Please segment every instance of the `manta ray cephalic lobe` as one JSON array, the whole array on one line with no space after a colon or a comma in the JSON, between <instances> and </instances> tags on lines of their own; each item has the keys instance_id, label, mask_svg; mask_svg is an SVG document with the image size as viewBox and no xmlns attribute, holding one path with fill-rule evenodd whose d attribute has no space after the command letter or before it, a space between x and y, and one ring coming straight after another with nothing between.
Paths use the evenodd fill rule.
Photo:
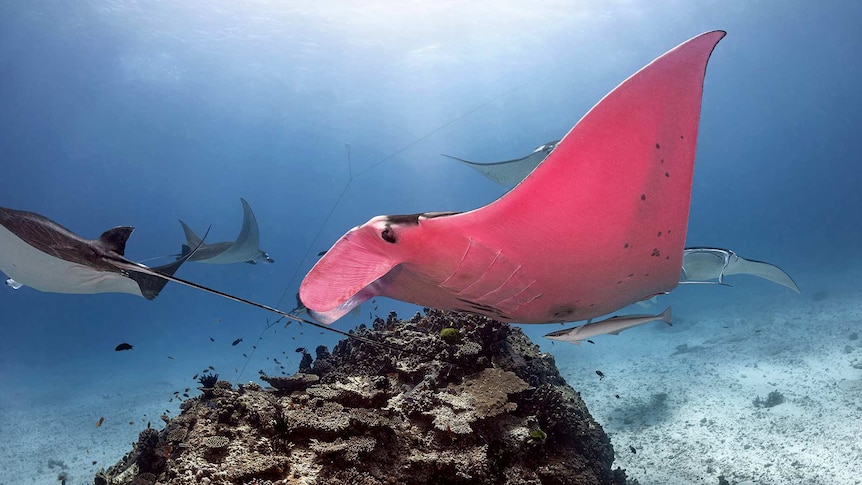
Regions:
<instances>
[{"instance_id":1,"label":"manta ray cephalic lobe","mask_svg":"<svg viewBox=\"0 0 862 485\"><path fill-rule=\"evenodd\" d=\"M711 51L726 33L716 30L696 37L667 52L623 82L592 108L571 130L544 161L516 187L489 205L465 213L428 213L405 216L378 216L344 234L310 271L300 285L300 297L310 314L321 323L333 322L370 297L384 296L428 307L477 313L503 321L526 323L567 322L593 318L675 288L680 275L689 212L694 161L705 70Z\"/></svg>"}]
</instances>

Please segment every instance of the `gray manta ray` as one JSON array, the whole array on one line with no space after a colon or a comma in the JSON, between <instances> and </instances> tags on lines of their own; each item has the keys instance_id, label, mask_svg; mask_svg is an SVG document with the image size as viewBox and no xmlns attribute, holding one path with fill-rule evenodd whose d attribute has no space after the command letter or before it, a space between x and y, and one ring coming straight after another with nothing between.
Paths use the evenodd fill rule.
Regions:
<instances>
[{"instance_id":1,"label":"gray manta ray","mask_svg":"<svg viewBox=\"0 0 862 485\"><path fill-rule=\"evenodd\" d=\"M242 226L239 234L234 242L222 242L210 244L203 243L190 227L181 220L179 221L183 228L188 244L182 245L181 258L192 252L192 248L199 248L189 257L189 261L213 264L226 264L242 262L254 264L260 259L269 263L275 262L267 253L259 249L259 230L255 216L246 200L241 198L244 212Z\"/></svg>"},{"instance_id":2,"label":"gray manta ray","mask_svg":"<svg viewBox=\"0 0 862 485\"><path fill-rule=\"evenodd\" d=\"M172 275L187 260L187 256L165 265L153 268L129 260L124 257L125 245L134 228L126 226L115 227L104 232L98 239L91 240L83 238L39 214L0 207L0 268L9 278L6 284L16 289L23 285L46 292L78 294L115 293L127 293L153 300L169 281L162 277L154 275L152 271Z\"/></svg>"},{"instance_id":3,"label":"gray manta ray","mask_svg":"<svg viewBox=\"0 0 862 485\"><path fill-rule=\"evenodd\" d=\"M760 277L786 287L800 294L798 286L788 274L776 266L768 263L742 258L731 250L717 248L693 247L684 249L683 265L679 283L684 284L701 283L724 284L724 277L728 275L741 274L746 274Z\"/></svg>"},{"instance_id":4,"label":"gray manta ray","mask_svg":"<svg viewBox=\"0 0 862 485\"><path fill-rule=\"evenodd\" d=\"M462 162L496 183L506 186L514 186L522 180L538 166L553 150L559 142L559 140L549 142L534 149L532 153L524 157L517 159L499 162L489 163L478 163L443 154L443 156Z\"/></svg>"}]
</instances>

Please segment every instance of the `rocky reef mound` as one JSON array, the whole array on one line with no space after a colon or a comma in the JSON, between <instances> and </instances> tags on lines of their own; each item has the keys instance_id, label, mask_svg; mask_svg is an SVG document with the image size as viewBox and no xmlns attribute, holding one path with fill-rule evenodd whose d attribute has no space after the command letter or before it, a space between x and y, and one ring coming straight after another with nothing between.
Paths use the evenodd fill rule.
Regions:
<instances>
[{"instance_id":1,"label":"rocky reef mound","mask_svg":"<svg viewBox=\"0 0 862 485\"><path fill-rule=\"evenodd\" d=\"M477 316L428 310L425 315L400 322L394 314L354 331L356 335L403 348L411 352L400 352L353 339L343 340L330 352L322 346L316 350L316 359L304 359L297 374L290 377L262 377L273 387L265 389L253 382L236 388L222 380L199 396L183 403L181 415L169 420L164 430L146 429L135 446L118 464L96 475L95 485L196 484L314 484L318 485L409 484L626 484L623 470L612 470L613 450L606 435L592 418L578 394L562 380L551 355L542 352L517 328Z\"/></svg>"}]
</instances>

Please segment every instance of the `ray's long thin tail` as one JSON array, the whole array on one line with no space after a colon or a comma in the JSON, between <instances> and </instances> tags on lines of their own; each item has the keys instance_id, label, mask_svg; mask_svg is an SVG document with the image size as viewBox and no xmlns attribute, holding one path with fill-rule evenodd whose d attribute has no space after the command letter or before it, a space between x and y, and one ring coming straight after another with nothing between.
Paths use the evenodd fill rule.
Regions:
<instances>
[{"instance_id":1,"label":"ray's long thin tail","mask_svg":"<svg viewBox=\"0 0 862 485\"><path fill-rule=\"evenodd\" d=\"M135 265L135 267L125 269L151 274L167 280L230 300L259 308L300 323L306 324L341 335L347 338L389 349L398 352L403 352L433 360L444 361L440 357L422 352L407 349L398 345L388 343L353 334L316 322L306 319L264 304L233 295L186 280L154 270L143 265Z\"/></svg>"}]
</instances>

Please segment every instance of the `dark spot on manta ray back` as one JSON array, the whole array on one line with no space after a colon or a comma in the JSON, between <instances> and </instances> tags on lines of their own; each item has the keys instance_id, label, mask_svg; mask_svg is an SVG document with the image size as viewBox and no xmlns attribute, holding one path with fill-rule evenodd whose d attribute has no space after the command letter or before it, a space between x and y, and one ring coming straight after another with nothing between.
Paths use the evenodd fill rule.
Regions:
<instances>
[{"instance_id":1,"label":"dark spot on manta ray back","mask_svg":"<svg viewBox=\"0 0 862 485\"><path fill-rule=\"evenodd\" d=\"M645 201L646 199L646 195L644 194L642 194L640 198L641 198L642 201Z\"/></svg>"},{"instance_id":2,"label":"dark spot on manta ray back","mask_svg":"<svg viewBox=\"0 0 862 485\"><path fill-rule=\"evenodd\" d=\"M669 173L667 172L664 173L665 177L669 178Z\"/></svg>"},{"instance_id":3,"label":"dark spot on manta ray back","mask_svg":"<svg viewBox=\"0 0 862 485\"><path fill-rule=\"evenodd\" d=\"M567 305L563 305L551 309L551 316L555 318L564 318L569 316L575 313L576 309L575 307Z\"/></svg>"},{"instance_id":4,"label":"dark spot on manta ray back","mask_svg":"<svg viewBox=\"0 0 862 485\"><path fill-rule=\"evenodd\" d=\"M623 248L626 249L630 247L629 243L625 243Z\"/></svg>"},{"instance_id":5,"label":"dark spot on manta ray back","mask_svg":"<svg viewBox=\"0 0 862 485\"><path fill-rule=\"evenodd\" d=\"M651 256L656 257L660 256L660 252L658 248L654 248L652 252Z\"/></svg>"},{"instance_id":6,"label":"dark spot on manta ray back","mask_svg":"<svg viewBox=\"0 0 862 485\"><path fill-rule=\"evenodd\" d=\"M658 230L657 237L661 237L662 233L663 232L659 231Z\"/></svg>"},{"instance_id":7,"label":"dark spot on manta ray back","mask_svg":"<svg viewBox=\"0 0 862 485\"><path fill-rule=\"evenodd\" d=\"M660 149L660 144L658 143L656 143L655 146L657 149Z\"/></svg>"}]
</instances>

